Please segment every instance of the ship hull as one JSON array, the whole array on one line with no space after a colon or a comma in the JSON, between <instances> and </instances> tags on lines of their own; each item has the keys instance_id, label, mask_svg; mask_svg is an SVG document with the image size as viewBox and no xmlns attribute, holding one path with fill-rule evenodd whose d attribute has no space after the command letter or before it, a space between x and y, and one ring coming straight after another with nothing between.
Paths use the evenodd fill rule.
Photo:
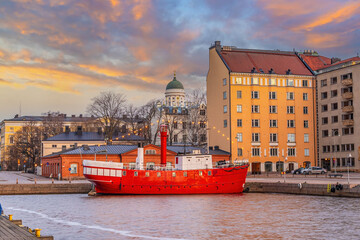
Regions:
<instances>
[{"instance_id":1,"label":"ship hull","mask_svg":"<svg viewBox=\"0 0 360 240\"><path fill-rule=\"evenodd\" d=\"M165 171L147 170L134 170L124 169L113 176L108 176L98 175L96 170L92 168L92 174L88 174L84 173L84 176L90 181L94 183L96 192L102 194L213 194L236 193L242 193L244 187L247 173L248 165L242 166L223 168L210 169L192 170Z\"/></svg>"}]
</instances>

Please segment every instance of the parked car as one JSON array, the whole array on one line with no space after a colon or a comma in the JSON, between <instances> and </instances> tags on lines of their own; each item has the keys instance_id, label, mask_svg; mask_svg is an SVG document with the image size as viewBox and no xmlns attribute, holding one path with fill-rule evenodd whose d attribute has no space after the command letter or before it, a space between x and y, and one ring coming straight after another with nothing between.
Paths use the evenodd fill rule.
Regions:
<instances>
[{"instance_id":1,"label":"parked car","mask_svg":"<svg viewBox=\"0 0 360 240\"><path fill-rule=\"evenodd\" d=\"M303 170L303 174L324 174L328 171L326 169L319 167L311 167L307 168Z\"/></svg>"},{"instance_id":2,"label":"parked car","mask_svg":"<svg viewBox=\"0 0 360 240\"><path fill-rule=\"evenodd\" d=\"M302 174L302 173L304 169L303 167L296 169L291 172L293 174Z\"/></svg>"}]
</instances>

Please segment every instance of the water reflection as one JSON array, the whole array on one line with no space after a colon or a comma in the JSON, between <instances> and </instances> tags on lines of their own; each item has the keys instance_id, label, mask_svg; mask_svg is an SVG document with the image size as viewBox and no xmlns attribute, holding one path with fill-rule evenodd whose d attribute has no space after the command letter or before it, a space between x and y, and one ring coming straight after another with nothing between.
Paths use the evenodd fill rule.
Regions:
<instances>
[{"instance_id":1,"label":"water reflection","mask_svg":"<svg viewBox=\"0 0 360 240\"><path fill-rule=\"evenodd\" d=\"M271 194L253 194L173 196L105 196L89 197L85 195L37 195L15 196L1 196L0 201L7 214L13 213L16 219L23 219L23 224L33 228L38 227L43 229L42 234L54 236L56 240L61 239L330 239L360 239L359 212L359 199Z\"/></svg>"}]
</instances>

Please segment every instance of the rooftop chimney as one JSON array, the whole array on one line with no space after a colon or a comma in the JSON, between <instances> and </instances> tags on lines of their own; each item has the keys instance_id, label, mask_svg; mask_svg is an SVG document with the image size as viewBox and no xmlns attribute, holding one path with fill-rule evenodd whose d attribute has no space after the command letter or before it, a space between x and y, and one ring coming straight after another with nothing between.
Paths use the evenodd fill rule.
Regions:
<instances>
[{"instance_id":1,"label":"rooftop chimney","mask_svg":"<svg viewBox=\"0 0 360 240\"><path fill-rule=\"evenodd\" d=\"M251 71L251 73L257 73L257 71L255 67L253 67Z\"/></svg>"},{"instance_id":2,"label":"rooftop chimney","mask_svg":"<svg viewBox=\"0 0 360 240\"><path fill-rule=\"evenodd\" d=\"M77 126L77 130L76 135L82 135L82 126Z\"/></svg>"},{"instance_id":3,"label":"rooftop chimney","mask_svg":"<svg viewBox=\"0 0 360 240\"><path fill-rule=\"evenodd\" d=\"M289 68L286 72L287 75L291 75L292 73L290 69Z\"/></svg>"},{"instance_id":4,"label":"rooftop chimney","mask_svg":"<svg viewBox=\"0 0 360 240\"><path fill-rule=\"evenodd\" d=\"M78 116L81 118L84 116L81 114Z\"/></svg>"},{"instance_id":5,"label":"rooftop chimney","mask_svg":"<svg viewBox=\"0 0 360 240\"><path fill-rule=\"evenodd\" d=\"M269 71L269 74L271 74L275 73L272 67Z\"/></svg>"},{"instance_id":6,"label":"rooftop chimney","mask_svg":"<svg viewBox=\"0 0 360 240\"><path fill-rule=\"evenodd\" d=\"M337 62L341 61L341 59L336 57L332 57L331 60L331 64L333 64Z\"/></svg>"},{"instance_id":7,"label":"rooftop chimney","mask_svg":"<svg viewBox=\"0 0 360 240\"><path fill-rule=\"evenodd\" d=\"M221 51L221 41L215 41L215 48L217 51Z\"/></svg>"}]
</instances>

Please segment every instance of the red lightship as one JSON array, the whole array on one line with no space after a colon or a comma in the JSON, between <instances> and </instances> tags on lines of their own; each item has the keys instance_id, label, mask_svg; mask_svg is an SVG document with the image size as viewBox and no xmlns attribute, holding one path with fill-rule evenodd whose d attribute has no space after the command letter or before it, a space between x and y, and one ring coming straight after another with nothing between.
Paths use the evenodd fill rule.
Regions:
<instances>
[{"instance_id":1,"label":"red lightship","mask_svg":"<svg viewBox=\"0 0 360 240\"><path fill-rule=\"evenodd\" d=\"M175 161L175 167L166 166L166 156L167 126L161 126L161 166L155 167L151 169L144 169L144 148L138 147L138 156L136 160L136 167L132 169L126 168L123 163L107 162L88 160L83 160L84 175L88 180L94 183L96 192L102 194L203 194L226 193L241 193L244 187L248 168L248 164L238 165L228 164L224 162L220 166L219 162L213 165L211 155L190 155L176 156Z\"/></svg>"}]
</instances>

